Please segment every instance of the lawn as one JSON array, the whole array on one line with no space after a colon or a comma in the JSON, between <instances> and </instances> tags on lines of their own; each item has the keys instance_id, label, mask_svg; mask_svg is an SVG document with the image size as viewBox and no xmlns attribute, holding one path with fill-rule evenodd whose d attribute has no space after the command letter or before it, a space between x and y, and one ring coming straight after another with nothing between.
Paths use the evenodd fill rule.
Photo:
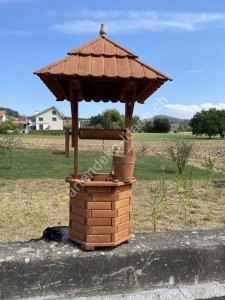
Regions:
<instances>
[{"instance_id":1,"label":"lawn","mask_svg":"<svg viewBox=\"0 0 225 300\"><path fill-rule=\"evenodd\" d=\"M223 142L214 140L205 142L198 140L194 156L190 161L194 162L193 173L191 178L191 165L187 165L185 169L186 174L177 178L171 161L161 156L164 142L162 135L156 135L162 140L148 141L150 155L137 155L134 174L137 179L137 183L133 185L133 215L132 228L133 232L148 232L153 230L153 221L152 217L153 209L164 195L162 193L163 189L160 185L160 178L162 184L162 165L164 169L164 188L166 188L166 200L159 205L160 216L157 225L157 231L191 229L221 228L225 226L225 173L221 168L225 150ZM40 237L46 227L61 225L68 226L68 185L63 179L73 171L73 154L71 150L69 159L59 155L52 155L51 150L62 150L64 146L63 138L49 138L31 139L22 137L26 148L14 149L13 170L9 170L0 155L0 241L22 241ZM85 172L91 168L95 168L102 154L101 150L101 141L88 141L82 140L79 144L79 172ZM202 168L202 162L207 151L211 152L217 163L217 169L221 172L215 172L212 179L207 181L206 170ZM112 162L111 157L105 168L107 172L111 170ZM136 147L141 146L141 142L133 142ZM103 167L99 172L105 172Z\"/></svg>"},{"instance_id":2,"label":"lawn","mask_svg":"<svg viewBox=\"0 0 225 300\"><path fill-rule=\"evenodd\" d=\"M14 149L13 156L13 170L9 170L4 160L0 156L0 178L9 180L26 179L63 179L68 175L73 172L73 152L70 153L70 157L66 158L62 155L53 155L50 150L38 149ZM165 167L165 180L173 180L175 175L174 170L174 166L171 161L162 157L154 156L142 156L138 155L136 160L134 176L139 180L156 180L160 178L162 172L161 167ZM109 156L108 163L105 167L99 163L103 153L101 152L80 151L79 154L79 173L86 172L90 169L92 169L97 172L107 172L111 171L112 165L112 158ZM197 167L193 167L193 179L198 180L202 180L206 179L206 171ZM225 179L225 175L221 173L214 173L214 179ZM190 176L191 172L191 166L187 165L185 169L186 176Z\"/></svg>"}]
</instances>

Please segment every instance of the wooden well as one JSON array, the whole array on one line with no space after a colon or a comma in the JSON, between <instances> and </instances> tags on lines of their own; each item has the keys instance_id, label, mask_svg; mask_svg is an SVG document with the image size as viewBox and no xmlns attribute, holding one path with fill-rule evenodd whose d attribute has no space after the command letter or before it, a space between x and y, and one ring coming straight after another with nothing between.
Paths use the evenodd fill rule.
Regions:
<instances>
[{"instance_id":1,"label":"wooden well","mask_svg":"<svg viewBox=\"0 0 225 300\"><path fill-rule=\"evenodd\" d=\"M68 52L68 56L35 72L60 102L66 100L70 101L72 120L72 133L66 132L65 152L57 152L53 154L64 154L69 157L69 135L72 135L72 143L74 159L73 174L67 177L66 181L70 184L71 193L70 199L69 238L78 243L86 250L91 250L99 246L114 246L131 240L131 212L132 184L136 181L133 176L134 166L134 157L129 158L128 154L131 149L132 117L135 102L143 104L146 99L168 80L172 79L146 64L138 60L138 56L130 51L119 45L106 37L106 33L103 23L99 38L95 39L80 47ZM124 140L124 156L117 157L114 162L115 174L95 174L90 178L83 174L78 174L78 139L89 139ZM100 130L79 128L78 113L78 105L80 101L92 101L97 102L102 101L115 103L119 101L125 105L125 129L106 129Z\"/></svg>"},{"instance_id":2,"label":"wooden well","mask_svg":"<svg viewBox=\"0 0 225 300\"><path fill-rule=\"evenodd\" d=\"M69 238L77 243L81 244L82 248L86 250L92 250L96 247L103 246L115 246L123 242L127 242L131 241L131 234L132 190L132 183L136 182L134 180L129 183L118 182L118 180L106 181L108 174L104 173L93 175L93 180L87 182L70 178L65 179L70 183L70 190L75 192L71 192L70 203L70 213Z\"/></svg>"}]
</instances>

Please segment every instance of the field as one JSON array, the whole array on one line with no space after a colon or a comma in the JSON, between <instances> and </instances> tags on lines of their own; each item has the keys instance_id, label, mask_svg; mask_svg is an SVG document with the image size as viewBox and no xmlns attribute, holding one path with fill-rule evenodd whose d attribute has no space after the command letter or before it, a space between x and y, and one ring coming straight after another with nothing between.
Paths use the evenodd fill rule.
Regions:
<instances>
[{"instance_id":1,"label":"field","mask_svg":"<svg viewBox=\"0 0 225 300\"><path fill-rule=\"evenodd\" d=\"M194 151L185 170L186 176L176 177L172 163L168 159L164 144L173 136L169 134L135 134L132 145L139 153L134 171L137 182L133 187L133 232L143 232L152 231L154 226L152 215L153 207L158 206L159 217L156 226L156 231L169 230L217 228L225 227L225 142L220 139L192 138L195 144ZM44 229L49 226L68 225L68 197L67 192L68 186L63 179L72 171L73 153L71 148L70 158L51 154L51 150L64 150L64 139L60 137L38 137L22 136L20 149L14 149L14 155L13 170L8 170L4 161L0 156L0 208L1 212L0 223L0 241L7 241L26 240L40 237ZM79 172L85 172L94 165L94 159L98 160L102 153L102 141L79 140ZM215 172L212 179L208 180L204 166L204 157L210 153L215 162ZM110 150L115 142L105 141L105 151ZM160 193L159 184L162 190L167 189L166 196ZM111 161L106 167L106 171L111 170ZM165 166L164 175L161 167ZM119 144L122 153L123 145ZM194 166L191 176L192 165Z\"/></svg>"}]
</instances>

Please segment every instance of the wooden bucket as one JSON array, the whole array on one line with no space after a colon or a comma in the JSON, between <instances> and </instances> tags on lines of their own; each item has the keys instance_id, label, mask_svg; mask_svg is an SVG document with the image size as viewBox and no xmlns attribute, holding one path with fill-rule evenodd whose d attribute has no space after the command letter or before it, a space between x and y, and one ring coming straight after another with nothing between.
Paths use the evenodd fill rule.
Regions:
<instances>
[{"instance_id":1,"label":"wooden bucket","mask_svg":"<svg viewBox=\"0 0 225 300\"><path fill-rule=\"evenodd\" d=\"M129 156L114 156L114 162L113 160L114 166L114 178L119 180L122 181L129 181L133 179L134 179L133 175L136 157L136 151L133 150Z\"/></svg>"}]
</instances>

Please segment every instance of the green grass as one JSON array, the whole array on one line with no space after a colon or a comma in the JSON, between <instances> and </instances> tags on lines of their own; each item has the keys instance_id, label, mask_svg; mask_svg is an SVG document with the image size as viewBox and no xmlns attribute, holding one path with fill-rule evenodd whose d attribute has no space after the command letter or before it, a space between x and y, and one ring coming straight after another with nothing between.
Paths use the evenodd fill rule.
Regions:
<instances>
[{"instance_id":1,"label":"green grass","mask_svg":"<svg viewBox=\"0 0 225 300\"><path fill-rule=\"evenodd\" d=\"M42 179L46 178L57 179L63 179L68 175L73 172L73 152L70 153L70 157L66 158L62 155L52 155L50 150L30 149L15 149L14 151L13 170L8 170L6 165L1 156L0 159L0 179L14 180L21 179ZM162 157L138 156L136 162L134 175L137 180L155 180L161 177L162 169L161 171L161 166L165 166L165 179L173 180L175 175L174 174L172 162ZM79 172L86 172L91 168L98 172L105 172L105 168L100 169L101 165L98 163L103 153L99 152L79 152ZM207 179L205 170L194 167L193 172L193 179ZM225 179L225 175L219 173L215 173L212 179ZM112 161L111 156L108 163L106 166L106 172L111 171ZM191 171L191 166L187 165L185 171L188 177Z\"/></svg>"},{"instance_id":2,"label":"green grass","mask_svg":"<svg viewBox=\"0 0 225 300\"><path fill-rule=\"evenodd\" d=\"M178 133L180 134L174 133L133 133L133 136L132 141L166 141L170 140L175 137L183 138L187 138L187 137L193 140L213 140L211 141L218 140L222 140L219 136L217 137L212 137L212 139L210 139L206 136L197 136L193 135L190 133Z\"/></svg>"}]
</instances>

